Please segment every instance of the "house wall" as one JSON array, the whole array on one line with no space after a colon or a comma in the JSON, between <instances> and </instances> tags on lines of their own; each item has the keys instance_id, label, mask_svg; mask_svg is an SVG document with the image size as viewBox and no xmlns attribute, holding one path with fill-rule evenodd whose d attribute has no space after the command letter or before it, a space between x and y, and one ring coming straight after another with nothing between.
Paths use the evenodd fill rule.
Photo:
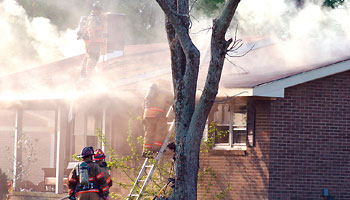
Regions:
<instances>
[{"instance_id":1,"label":"house wall","mask_svg":"<svg viewBox=\"0 0 350 200\"><path fill-rule=\"evenodd\" d=\"M49 168L55 167L54 163L55 155L55 111L31 110L23 110L23 134L27 137L29 142L25 149L23 149L22 155L23 163L27 166L28 172L28 176L24 176L24 180L28 180L36 184L44 180L44 173L42 168ZM27 160L32 159L32 162Z\"/></svg>"},{"instance_id":2,"label":"house wall","mask_svg":"<svg viewBox=\"0 0 350 200\"><path fill-rule=\"evenodd\" d=\"M9 160L12 160L13 156L13 152L15 127L15 119L16 115L15 111L11 110L0 109L0 153L1 151L0 158L0 169L7 174L8 178L11 178L12 175L9 170L14 168L13 167L13 163Z\"/></svg>"},{"instance_id":3,"label":"house wall","mask_svg":"<svg viewBox=\"0 0 350 200\"><path fill-rule=\"evenodd\" d=\"M142 150L142 145L138 144L136 138L144 135L142 122L141 117L143 113L142 107L141 105L142 99L136 99L133 103L122 101L118 104L113 107L112 112L112 130L111 145L113 149L118 155L118 157L132 154L130 145L129 147L128 137L130 134L131 139L134 143L136 148L137 148L137 152L141 154ZM130 179L126 176L122 170L118 169L113 169L111 173L112 178L117 182L125 183L130 184ZM117 187L119 186L115 182L110 191L122 195L126 196L129 194L130 188ZM134 175L137 176L136 172ZM107 157L108 160L108 154Z\"/></svg>"},{"instance_id":4,"label":"house wall","mask_svg":"<svg viewBox=\"0 0 350 200\"><path fill-rule=\"evenodd\" d=\"M271 123L270 146L270 160L268 166L270 174L269 179L269 199L320 199L322 189L329 189L329 193L337 199L350 199L350 105L350 71L335 75L293 87L286 90L284 99L280 99L271 103Z\"/></svg>"},{"instance_id":5,"label":"house wall","mask_svg":"<svg viewBox=\"0 0 350 200\"><path fill-rule=\"evenodd\" d=\"M29 140L23 145L22 152L22 159L27 175L24 175L23 180L28 180L36 184L44 180L42 168L54 167L54 150L52 147L54 144L55 125L54 127L54 111L46 111L24 110L23 115L22 134ZM1 154L0 161L0 168L7 174L9 178L12 178L14 151L13 151L15 131L16 114L16 110L10 110L2 109L0 112L0 150Z\"/></svg>"},{"instance_id":6,"label":"house wall","mask_svg":"<svg viewBox=\"0 0 350 200\"><path fill-rule=\"evenodd\" d=\"M210 168L214 174L207 174L203 180L199 182L200 186L198 188L198 199L218 199L216 195L223 191L227 196L223 199L267 199L269 176L268 166L269 154L269 129L270 125L269 118L269 101L259 101L256 105L256 146L243 151L212 150L207 153L201 154L200 159L200 170L202 174L206 169ZM232 190L228 190L228 183Z\"/></svg>"},{"instance_id":7,"label":"house wall","mask_svg":"<svg viewBox=\"0 0 350 200\"><path fill-rule=\"evenodd\" d=\"M236 151L213 151L201 155L201 170L210 167L215 171L216 178L207 174L203 186L199 186L198 191L199 199L216 199L205 196L207 188L212 188L211 193L215 195L220 191L225 191L229 195L224 199L321 199L322 189L328 189L330 194L337 199L350 199L350 100L350 71L291 87L285 90L285 97L272 101L256 101L256 146L248 149L244 155ZM232 190L226 191L228 182Z\"/></svg>"}]
</instances>

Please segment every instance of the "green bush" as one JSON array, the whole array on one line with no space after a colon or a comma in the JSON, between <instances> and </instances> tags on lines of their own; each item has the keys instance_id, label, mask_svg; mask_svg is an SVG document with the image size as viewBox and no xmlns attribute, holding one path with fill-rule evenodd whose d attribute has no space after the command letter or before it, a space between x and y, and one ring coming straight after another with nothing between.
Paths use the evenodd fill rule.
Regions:
<instances>
[{"instance_id":1,"label":"green bush","mask_svg":"<svg viewBox=\"0 0 350 200\"><path fill-rule=\"evenodd\" d=\"M8 193L7 181L8 179L7 175L0 169L0 199L4 199L4 198Z\"/></svg>"}]
</instances>

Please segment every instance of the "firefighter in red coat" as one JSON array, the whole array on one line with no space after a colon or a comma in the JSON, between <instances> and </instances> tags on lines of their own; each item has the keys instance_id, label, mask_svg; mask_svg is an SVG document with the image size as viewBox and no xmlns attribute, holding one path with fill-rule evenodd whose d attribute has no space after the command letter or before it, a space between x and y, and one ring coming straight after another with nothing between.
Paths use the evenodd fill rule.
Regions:
<instances>
[{"instance_id":1,"label":"firefighter in red coat","mask_svg":"<svg viewBox=\"0 0 350 200\"><path fill-rule=\"evenodd\" d=\"M81 72L82 77L86 77L87 75L91 74L91 72L95 71L95 67L99 59L101 52L105 46L104 32L104 19L102 13L102 7L101 3L98 1L93 4L91 13L88 17L86 21L86 38L84 39L86 47L86 52L85 56L83 60Z\"/></svg>"},{"instance_id":2,"label":"firefighter in red coat","mask_svg":"<svg viewBox=\"0 0 350 200\"><path fill-rule=\"evenodd\" d=\"M144 99L143 105L144 111L143 120L145 132L145 138L142 157L152 157L152 153L159 151L168 132L168 128L166 116L168 110L173 103L173 99L172 90L169 82L162 80L158 80L158 82L152 85Z\"/></svg>"},{"instance_id":3,"label":"firefighter in red coat","mask_svg":"<svg viewBox=\"0 0 350 200\"><path fill-rule=\"evenodd\" d=\"M69 176L68 181L68 190L71 197L76 197L77 200L100 200L100 198L107 199L109 191L109 187L106 181L106 176L102 170L97 164L93 162L94 151L92 147L85 147L82 151L79 157L83 157L83 162L78 165L74 167Z\"/></svg>"},{"instance_id":4,"label":"firefighter in red coat","mask_svg":"<svg viewBox=\"0 0 350 200\"><path fill-rule=\"evenodd\" d=\"M107 163L105 161L105 156L104 152L100 149L97 149L95 152L94 159L95 163L97 163L101 168L104 173L105 177L106 177L106 181L110 189L112 185L112 181L107 167Z\"/></svg>"}]
</instances>

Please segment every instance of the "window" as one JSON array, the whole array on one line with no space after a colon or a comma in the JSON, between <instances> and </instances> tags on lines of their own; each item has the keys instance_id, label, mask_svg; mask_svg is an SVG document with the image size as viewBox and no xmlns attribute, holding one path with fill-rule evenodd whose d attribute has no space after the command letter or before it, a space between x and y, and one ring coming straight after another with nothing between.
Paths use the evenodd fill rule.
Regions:
<instances>
[{"instance_id":1,"label":"window","mask_svg":"<svg viewBox=\"0 0 350 200\"><path fill-rule=\"evenodd\" d=\"M212 115L209 119L210 124L209 131L209 137L213 137L213 148L218 150L222 149L233 150L246 150L248 145L249 147L254 146L254 140L255 114L254 109L251 103L241 102L236 101L231 103L222 103L214 105Z\"/></svg>"}]
</instances>

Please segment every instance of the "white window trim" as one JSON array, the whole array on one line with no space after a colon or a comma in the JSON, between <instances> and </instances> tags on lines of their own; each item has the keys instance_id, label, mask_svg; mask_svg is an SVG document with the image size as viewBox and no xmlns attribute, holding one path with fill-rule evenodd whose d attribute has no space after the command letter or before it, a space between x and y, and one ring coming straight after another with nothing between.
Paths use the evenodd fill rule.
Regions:
<instances>
[{"instance_id":1,"label":"white window trim","mask_svg":"<svg viewBox=\"0 0 350 200\"><path fill-rule=\"evenodd\" d=\"M248 144L246 143L233 143L233 131L232 129L233 125L232 114L230 109L229 121L231 122L228 125L229 127L229 142L227 143L216 143L214 142L212 149L215 150L247 150ZM208 119L205 128L206 136L205 140L207 140L209 136L208 131L209 130ZM227 125L228 124L218 124L216 125L223 126ZM243 130L242 128L236 128L236 130ZM246 127L244 130L247 130L247 125L246 123ZM247 110L247 114L248 116L248 112Z\"/></svg>"},{"instance_id":2,"label":"white window trim","mask_svg":"<svg viewBox=\"0 0 350 200\"><path fill-rule=\"evenodd\" d=\"M241 144L235 143L237 144L233 144L232 146L227 145L225 146L218 144L215 145L215 143L212 149L215 150L247 150L247 145L245 144Z\"/></svg>"}]
</instances>

